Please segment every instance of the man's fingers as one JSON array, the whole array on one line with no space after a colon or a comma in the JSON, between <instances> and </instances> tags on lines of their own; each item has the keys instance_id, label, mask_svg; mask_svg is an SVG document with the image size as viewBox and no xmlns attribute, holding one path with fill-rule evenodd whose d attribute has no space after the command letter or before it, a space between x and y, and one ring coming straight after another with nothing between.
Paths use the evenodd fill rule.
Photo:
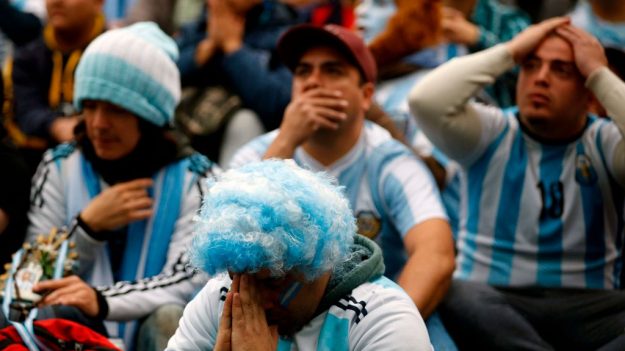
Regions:
<instances>
[{"instance_id":1,"label":"man's fingers","mask_svg":"<svg viewBox=\"0 0 625 351\"><path fill-rule=\"evenodd\" d=\"M45 305L66 304L70 301L73 301L72 296L80 291L77 287L73 285L69 285L55 290L50 293L41 300L39 304Z\"/></svg>"},{"instance_id":2,"label":"man's fingers","mask_svg":"<svg viewBox=\"0 0 625 351\"><path fill-rule=\"evenodd\" d=\"M233 293L232 302L232 316L231 321L233 329L237 328L241 328L245 327L244 313L242 308L241 293Z\"/></svg>"},{"instance_id":3,"label":"man's fingers","mask_svg":"<svg viewBox=\"0 0 625 351\"><path fill-rule=\"evenodd\" d=\"M143 198L150 198L146 189L131 189L133 190L128 190L123 192L121 196L124 201L129 201L134 199Z\"/></svg>"},{"instance_id":4,"label":"man's fingers","mask_svg":"<svg viewBox=\"0 0 625 351\"><path fill-rule=\"evenodd\" d=\"M72 284L79 280L76 276L69 276L71 277L60 278L62 279L47 280L40 282L33 287L33 292L39 292L49 290L54 290L59 289Z\"/></svg>"},{"instance_id":5,"label":"man's fingers","mask_svg":"<svg viewBox=\"0 0 625 351\"><path fill-rule=\"evenodd\" d=\"M329 108L321 107L318 107L314 108L314 115L317 116L327 119L333 122L341 122L347 119L347 115L346 113Z\"/></svg>"},{"instance_id":6,"label":"man's fingers","mask_svg":"<svg viewBox=\"0 0 625 351\"><path fill-rule=\"evenodd\" d=\"M230 291L237 293L239 292L240 283L241 275L239 274L234 274L232 278L232 283L230 289Z\"/></svg>"},{"instance_id":7,"label":"man's fingers","mask_svg":"<svg viewBox=\"0 0 625 351\"><path fill-rule=\"evenodd\" d=\"M231 291L226 294L226 299L225 301L219 328L221 328L219 329L225 328L225 330L230 330L232 327L232 305L233 297L234 293Z\"/></svg>"},{"instance_id":8,"label":"man's fingers","mask_svg":"<svg viewBox=\"0 0 625 351\"><path fill-rule=\"evenodd\" d=\"M153 210L151 209L142 209L140 210L134 210L130 212L128 216L128 220L131 222L139 220L147 219L153 215Z\"/></svg>"},{"instance_id":9,"label":"man's fingers","mask_svg":"<svg viewBox=\"0 0 625 351\"><path fill-rule=\"evenodd\" d=\"M463 17L463 13L456 9L451 7L443 6L442 11L442 15L446 18L452 18Z\"/></svg>"},{"instance_id":10,"label":"man's fingers","mask_svg":"<svg viewBox=\"0 0 625 351\"><path fill-rule=\"evenodd\" d=\"M244 316L246 311L250 309L252 301L250 292L251 276L247 274L243 274L241 277L239 292L240 299L243 310Z\"/></svg>"},{"instance_id":11,"label":"man's fingers","mask_svg":"<svg viewBox=\"0 0 625 351\"><path fill-rule=\"evenodd\" d=\"M153 202L152 198L147 197L143 197L141 198L133 199L126 202L123 206L126 210L130 211L139 210L149 209L152 208Z\"/></svg>"},{"instance_id":12,"label":"man's fingers","mask_svg":"<svg viewBox=\"0 0 625 351\"><path fill-rule=\"evenodd\" d=\"M570 18L568 17L556 17L549 19L542 22L537 25L543 31L544 35L554 30L559 27L564 25L570 23Z\"/></svg>"},{"instance_id":13,"label":"man's fingers","mask_svg":"<svg viewBox=\"0 0 625 351\"><path fill-rule=\"evenodd\" d=\"M329 98L325 97L312 97L307 99L305 103L313 106L317 106L331 108L338 110L342 110L346 108L349 104L347 100L340 98L333 97Z\"/></svg>"},{"instance_id":14,"label":"man's fingers","mask_svg":"<svg viewBox=\"0 0 625 351\"><path fill-rule=\"evenodd\" d=\"M120 190L126 190L143 189L151 187L153 184L153 180L150 178L141 178L122 183L120 183L115 186L118 186Z\"/></svg>"},{"instance_id":15,"label":"man's fingers","mask_svg":"<svg viewBox=\"0 0 625 351\"><path fill-rule=\"evenodd\" d=\"M335 99L343 97L343 93L341 91L337 90L329 89L318 87L319 88L314 88L304 92L300 97L300 99L306 99L314 97L318 97L333 98Z\"/></svg>"}]
</instances>

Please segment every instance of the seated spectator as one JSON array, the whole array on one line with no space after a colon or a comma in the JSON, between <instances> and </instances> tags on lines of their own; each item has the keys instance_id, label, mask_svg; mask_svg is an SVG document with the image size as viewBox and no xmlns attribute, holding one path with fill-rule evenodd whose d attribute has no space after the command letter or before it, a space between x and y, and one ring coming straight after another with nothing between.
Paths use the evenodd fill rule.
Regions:
<instances>
[{"instance_id":1,"label":"seated spectator","mask_svg":"<svg viewBox=\"0 0 625 351\"><path fill-rule=\"evenodd\" d=\"M396 129L396 132L391 131L392 135L411 147L426 164L434 176L442 192L442 198L454 233L456 232L458 216L460 178L458 165L451 161L438 150L433 147L431 143L419 129L409 109L408 102L408 94L412 86L433 68L458 55L463 54L463 50L459 45L444 43L440 44L441 6L437 1L398 1L381 2L370 0L364 0L356 7L357 25L372 52L380 70L375 96L375 101L381 109L371 109L366 117L390 130ZM384 120L383 114L388 115L393 122L390 127L379 121ZM436 338L432 338L434 346L437 346Z\"/></svg>"},{"instance_id":2,"label":"seated spectator","mask_svg":"<svg viewBox=\"0 0 625 351\"><path fill-rule=\"evenodd\" d=\"M287 108L280 128L258 138L242 148L233 159L231 166L237 166L264 158L293 158L297 164L309 169L326 172L335 177L345 190L358 223L358 232L377 241L383 250L387 277L397 281L408 293L424 318L429 317L444 296L453 271L454 255L452 236L436 185L424 164L405 146L392 138L384 129L371 122L366 122L364 116L372 102L376 72L374 58L361 39L354 33L342 27L331 25L320 27L301 25L289 30L278 43L278 51L286 65L293 71L292 101Z\"/></svg>"},{"instance_id":3,"label":"seated spectator","mask_svg":"<svg viewBox=\"0 0 625 351\"><path fill-rule=\"evenodd\" d=\"M444 37L451 42L467 45L470 52L477 52L492 47L499 43L508 41L530 24L530 19L525 13L512 6L502 4L497 0L445 0L446 7L444 8L442 25ZM500 76L494 85L487 87L487 91L499 106L504 107L514 105L516 74L511 72L506 75Z\"/></svg>"},{"instance_id":4,"label":"seated spectator","mask_svg":"<svg viewBox=\"0 0 625 351\"><path fill-rule=\"evenodd\" d=\"M122 26L142 21L151 21L157 23L162 30L169 34L174 34L184 25L196 21L202 14L203 5L205 4L205 0L136 0L128 10L126 16L121 22Z\"/></svg>"},{"instance_id":5,"label":"seated spectator","mask_svg":"<svg viewBox=\"0 0 625 351\"><path fill-rule=\"evenodd\" d=\"M457 265L452 285L439 310L447 328L461 349L595 350L609 343L613 350L625 350L625 295L622 290L623 237L625 174L625 110L622 102L625 98L625 83L610 71L600 43L585 31L570 25L568 18L554 18L530 27L506 43L478 53L451 61L435 70L416 85L410 95L410 106L423 130L435 145L462 165L467 175L461 232L458 237ZM504 110L472 102L471 97L481 88L514 67L516 62L521 65L517 89L518 108ZM587 110L592 94L602 103L612 120L588 116Z\"/></svg>"},{"instance_id":6,"label":"seated spectator","mask_svg":"<svg viewBox=\"0 0 625 351\"><path fill-rule=\"evenodd\" d=\"M42 28L41 18L45 17L45 8L43 8L43 0L20 2L19 4L13 0L0 0L0 66L4 65L6 59L12 51L12 44L19 46L26 44L35 39L39 36ZM38 11L40 6L42 11Z\"/></svg>"},{"instance_id":7,"label":"seated spectator","mask_svg":"<svg viewBox=\"0 0 625 351\"><path fill-rule=\"evenodd\" d=\"M174 63L178 52L175 42L151 23L141 23L122 29L109 31L92 42L86 50L76 71L75 106L85 116L76 129L76 143L63 144L47 152L34 179L28 233L29 241L53 227L66 226L73 228L79 266L75 276L57 280L41 282L34 290L46 294L40 304L74 306L91 318L113 321L130 321L147 316L160 306L170 303L182 305L190 299L196 287L191 280L194 274L179 263L190 239L192 220L199 208L205 177L214 171L214 165L201 155L185 153L168 133L167 126L172 123L174 110L180 96L179 73ZM108 335L123 337L128 348L132 348L136 321L118 325L107 324ZM148 277L150 282L130 283ZM159 273L169 275L161 280Z\"/></svg>"},{"instance_id":8,"label":"seated spectator","mask_svg":"<svg viewBox=\"0 0 625 351\"><path fill-rule=\"evenodd\" d=\"M606 47L613 47L621 50L625 50L625 2L621 1L605 0L580 0L570 16L573 24L587 31L594 36Z\"/></svg>"},{"instance_id":9,"label":"seated spectator","mask_svg":"<svg viewBox=\"0 0 625 351\"><path fill-rule=\"evenodd\" d=\"M211 279L194 300L186 307L178 330L169 342L167 350L349 350L431 350L427 332L420 316L409 297L398 287L383 276L382 252L374 243L356 233L356 225L348 202L338 186L325 175L311 173L290 162L272 160L246 166L226 172L210 188L205 197L192 251L195 264L215 278Z\"/></svg>"},{"instance_id":10,"label":"seated spectator","mask_svg":"<svg viewBox=\"0 0 625 351\"><path fill-rule=\"evenodd\" d=\"M11 255L18 250L22 243L26 232L30 182L27 169L24 162L20 157L16 150L5 142L6 136L6 132L2 123L0 123L0 162L3 170L0 174L0 265L11 262ZM0 102L3 101L3 85L0 83ZM0 109L0 121L3 121L2 111Z\"/></svg>"},{"instance_id":11,"label":"seated spectator","mask_svg":"<svg viewBox=\"0 0 625 351\"><path fill-rule=\"evenodd\" d=\"M101 10L103 0L45 0L48 14L48 21L41 36L29 44L18 49L15 54L12 74L15 121L23 134L43 140L38 144L41 149L32 162L37 164L46 144L52 145L71 140L73 136L73 130L78 121L77 113L72 107L74 71L80 59L83 49L98 35L104 30L104 20Z\"/></svg>"},{"instance_id":12,"label":"seated spectator","mask_svg":"<svg viewBox=\"0 0 625 351\"><path fill-rule=\"evenodd\" d=\"M275 44L280 34L297 21L297 16L293 9L279 2L256 0L237 1L233 0L207 0L208 13L199 21L183 29L178 37L178 42L181 54L178 64L181 72L183 85L203 88L211 86L220 86L239 97L244 107L253 111L262 122L262 126L256 135L262 133L262 129L271 130L280 125L280 118L290 98L290 72L274 56ZM222 142L222 130L212 134L207 138L199 138L197 145L199 150L213 157L218 157ZM203 143L208 143L206 147L202 147Z\"/></svg>"}]
</instances>

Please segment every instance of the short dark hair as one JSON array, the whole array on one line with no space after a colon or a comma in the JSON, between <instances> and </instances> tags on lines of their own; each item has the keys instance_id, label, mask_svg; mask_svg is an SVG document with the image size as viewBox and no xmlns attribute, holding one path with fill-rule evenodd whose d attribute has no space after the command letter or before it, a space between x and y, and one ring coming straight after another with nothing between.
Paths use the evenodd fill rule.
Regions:
<instances>
[{"instance_id":1,"label":"short dark hair","mask_svg":"<svg viewBox=\"0 0 625 351\"><path fill-rule=\"evenodd\" d=\"M605 52L608 62L610 68L621 80L625 80L625 53L623 50L613 47L606 47Z\"/></svg>"}]
</instances>

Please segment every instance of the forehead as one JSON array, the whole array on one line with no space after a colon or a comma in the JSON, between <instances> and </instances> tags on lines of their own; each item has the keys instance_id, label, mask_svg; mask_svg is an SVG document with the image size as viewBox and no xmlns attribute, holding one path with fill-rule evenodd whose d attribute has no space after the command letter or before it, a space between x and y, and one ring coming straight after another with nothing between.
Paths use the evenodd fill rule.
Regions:
<instances>
[{"instance_id":1,"label":"forehead","mask_svg":"<svg viewBox=\"0 0 625 351\"><path fill-rule=\"evenodd\" d=\"M333 47L329 46L318 46L310 49L304 52L301 56L299 60L298 64L306 63L307 64L321 64L329 62L336 62L351 66L353 66L349 61L346 56L337 49Z\"/></svg>"},{"instance_id":2,"label":"forehead","mask_svg":"<svg viewBox=\"0 0 625 351\"><path fill-rule=\"evenodd\" d=\"M554 61L552 60L569 61L574 61L574 55L572 47L570 43L564 39L559 36L555 35L551 35L541 42L537 48L533 53L533 56L540 58L540 59Z\"/></svg>"}]
</instances>

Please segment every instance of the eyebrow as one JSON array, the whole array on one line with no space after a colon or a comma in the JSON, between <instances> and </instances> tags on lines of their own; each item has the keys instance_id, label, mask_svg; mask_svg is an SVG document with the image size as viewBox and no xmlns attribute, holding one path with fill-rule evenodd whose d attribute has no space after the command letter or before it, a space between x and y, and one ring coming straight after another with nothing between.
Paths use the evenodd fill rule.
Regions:
<instances>
[{"instance_id":1,"label":"eyebrow","mask_svg":"<svg viewBox=\"0 0 625 351\"><path fill-rule=\"evenodd\" d=\"M525 62L531 60L537 60L544 61L561 64L571 64L575 65L575 61L573 60L566 60L558 59L550 60L546 60L537 56L534 54L529 54L524 61Z\"/></svg>"}]
</instances>

